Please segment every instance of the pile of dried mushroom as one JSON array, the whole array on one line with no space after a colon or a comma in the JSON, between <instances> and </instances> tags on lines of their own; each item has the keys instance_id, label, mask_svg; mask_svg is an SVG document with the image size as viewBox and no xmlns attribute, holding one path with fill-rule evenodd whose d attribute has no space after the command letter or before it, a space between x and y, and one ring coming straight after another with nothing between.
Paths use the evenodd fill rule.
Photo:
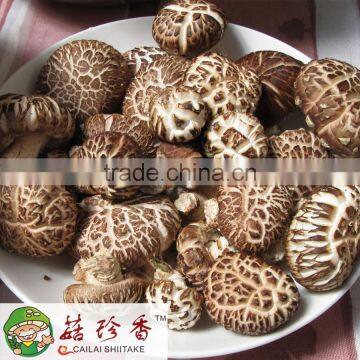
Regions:
<instances>
[{"instance_id":1,"label":"pile of dried mushroom","mask_svg":"<svg viewBox=\"0 0 360 360\"><path fill-rule=\"evenodd\" d=\"M360 193L357 187L220 186L215 189L200 187L194 189L160 186L142 187L84 186L73 189L57 186L0 186L0 245L7 251L30 256L50 256L66 252L79 259L74 268L75 283L64 291L65 302L165 302L170 304L168 322L170 329L188 329L197 323L204 307L214 321L235 332L252 335L268 333L288 321L297 310L300 299L295 281L310 291L325 291L339 287L350 274L359 250L360 226ZM161 9L153 22L153 36L161 48L140 47L121 54L110 45L94 40L80 40L65 44L52 54L39 73L34 95L3 95L0 99L0 153L2 157L138 158L142 157L197 158L204 156L212 158L270 157L293 158L360 157L360 71L351 65L332 59L316 60L306 65L287 55L274 51L259 51L234 61L216 52L208 51L222 39L226 26L225 14L217 6L202 0L172 0ZM299 108L304 115L304 128L294 130L288 115ZM173 268L163 261L176 243L177 265ZM288 265L292 278L279 265L282 261Z\"/></svg>"}]
</instances>

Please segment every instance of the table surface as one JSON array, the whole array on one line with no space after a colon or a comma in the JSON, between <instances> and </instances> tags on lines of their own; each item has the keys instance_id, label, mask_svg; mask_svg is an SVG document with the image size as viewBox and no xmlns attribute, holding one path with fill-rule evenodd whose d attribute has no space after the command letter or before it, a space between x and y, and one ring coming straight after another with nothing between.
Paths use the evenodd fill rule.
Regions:
<instances>
[{"instance_id":1,"label":"table surface","mask_svg":"<svg viewBox=\"0 0 360 360\"><path fill-rule=\"evenodd\" d=\"M311 57L334 57L360 66L360 21L359 12L360 0L217 0L228 15L229 21L261 31L288 43ZM71 5L47 0L0 0L0 75L0 84L20 66L46 48L65 37L89 27L116 20L155 14L159 6L157 1L136 1L132 4L109 7ZM237 355L221 357L225 359L356 359L359 342L360 286L358 282L347 295L317 320L297 332L269 345ZM0 303L19 301L0 280Z\"/></svg>"}]
</instances>

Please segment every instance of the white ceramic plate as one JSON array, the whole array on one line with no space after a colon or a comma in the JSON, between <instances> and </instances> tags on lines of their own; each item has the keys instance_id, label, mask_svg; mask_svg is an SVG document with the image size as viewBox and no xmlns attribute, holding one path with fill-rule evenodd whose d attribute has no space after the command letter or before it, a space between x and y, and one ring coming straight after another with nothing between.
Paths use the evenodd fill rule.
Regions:
<instances>
[{"instance_id":1,"label":"white ceramic plate","mask_svg":"<svg viewBox=\"0 0 360 360\"><path fill-rule=\"evenodd\" d=\"M351 277L341 289L323 294L316 294L310 293L301 288L301 305L299 311L290 323L275 332L268 335L256 337L248 337L235 334L211 323L205 314L200 323L192 330L181 332L170 332L169 356L175 358L196 358L221 355L239 352L261 346L283 337L299 329L318 317L340 299L348 290L360 275L360 268L357 266ZM73 282L71 274L72 266L71 260L64 256L48 259L31 259L8 254L0 250L0 276L7 286L24 302L62 302L62 291ZM95 39L107 42L120 51L125 51L140 45L155 45L151 35L151 29L152 17L118 21L89 29L68 38L50 48L38 57L28 63L12 76L1 89L1 93L11 92L20 93L31 93L36 79L41 67L51 53L62 44L75 39ZM282 51L305 62L310 61L308 57L291 47L271 37L253 30L235 25L230 25L220 46L222 51L235 59L246 53L263 49ZM52 280L47 282L43 280L44 275L48 275Z\"/></svg>"}]
</instances>

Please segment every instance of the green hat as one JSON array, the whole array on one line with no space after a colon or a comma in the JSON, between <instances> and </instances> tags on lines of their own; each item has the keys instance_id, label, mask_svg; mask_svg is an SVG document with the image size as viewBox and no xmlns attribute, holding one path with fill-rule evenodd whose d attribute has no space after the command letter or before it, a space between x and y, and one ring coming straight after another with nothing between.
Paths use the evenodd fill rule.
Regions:
<instances>
[{"instance_id":1,"label":"green hat","mask_svg":"<svg viewBox=\"0 0 360 360\"><path fill-rule=\"evenodd\" d=\"M37 326L42 330L44 330L49 327L50 323L50 319L37 309L32 307L22 307L24 308L19 308L12 312L8 320L5 324L3 329L5 333L9 335L13 335L15 330L21 326L25 325L29 325L33 324Z\"/></svg>"}]
</instances>

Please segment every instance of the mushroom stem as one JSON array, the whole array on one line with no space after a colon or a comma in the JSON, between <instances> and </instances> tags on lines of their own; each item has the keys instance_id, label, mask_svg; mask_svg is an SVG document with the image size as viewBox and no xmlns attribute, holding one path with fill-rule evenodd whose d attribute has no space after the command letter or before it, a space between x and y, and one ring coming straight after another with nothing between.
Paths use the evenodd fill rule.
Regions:
<instances>
[{"instance_id":1,"label":"mushroom stem","mask_svg":"<svg viewBox=\"0 0 360 360\"><path fill-rule=\"evenodd\" d=\"M31 134L31 136L27 135L24 135L16 138L14 142L6 149L2 155L3 158L34 158L38 157L48 140L47 136L43 134Z\"/></svg>"},{"instance_id":2,"label":"mushroom stem","mask_svg":"<svg viewBox=\"0 0 360 360\"><path fill-rule=\"evenodd\" d=\"M124 279L121 269L120 264L117 259L110 254L104 253L99 253L87 259L80 259L75 265L73 273L75 280L83 282L90 284L101 285L110 285L118 282Z\"/></svg>"}]
</instances>

